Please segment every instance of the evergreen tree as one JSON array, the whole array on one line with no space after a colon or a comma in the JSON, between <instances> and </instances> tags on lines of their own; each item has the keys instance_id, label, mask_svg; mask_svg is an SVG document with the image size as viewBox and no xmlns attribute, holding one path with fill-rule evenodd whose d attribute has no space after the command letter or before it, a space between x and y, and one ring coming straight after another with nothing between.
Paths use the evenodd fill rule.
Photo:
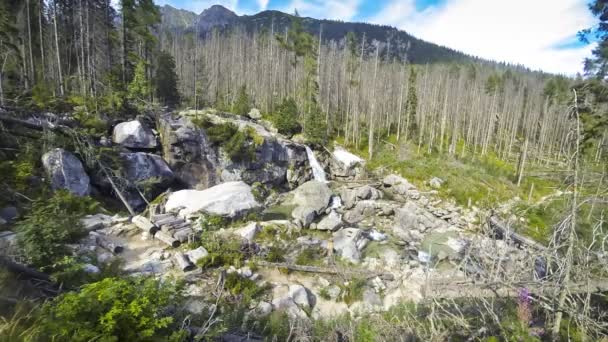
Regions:
<instances>
[{"instance_id":1,"label":"evergreen tree","mask_svg":"<svg viewBox=\"0 0 608 342\"><path fill-rule=\"evenodd\" d=\"M170 107L174 107L180 103L180 95L177 88L178 84L177 75L175 69L175 61L171 54L164 51L159 54L156 76L156 95L161 103Z\"/></svg>"},{"instance_id":2,"label":"evergreen tree","mask_svg":"<svg viewBox=\"0 0 608 342\"><path fill-rule=\"evenodd\" d=\"M146 65L145 61L141 60L137 64L135 69L133 78L131 82L128 86L127 92L128 90L127 96L133 106L134 105L139 111L143 111L146 108L152 93L152 88L146 76Z\"/></svg>"},{"instance_id":3,"label":"evergreen tree","mask_svg":"<svg viewBox=\"0 0 608 342\"><path fill-rule=\"evenodd\" d=\"M239 88L237 99L233 106L232 111L236 114L244 116L248 114L250 110L250 102L246 87L245 85L244 85Z\"/></svg>"},{"instance_id":4,"label":"evergreen tree","mask_svg":"<svg viewBox=\"0 0 608 342\"><path fill-rule=\"evenodd\" d=\"M293 98L287 98L279 105L276 111L272 116L271 119L274 125L280 133L290 136L297 133L301 130L301 126L298 122L298 110L296 102Z\"/></svg>"}]
</instances>

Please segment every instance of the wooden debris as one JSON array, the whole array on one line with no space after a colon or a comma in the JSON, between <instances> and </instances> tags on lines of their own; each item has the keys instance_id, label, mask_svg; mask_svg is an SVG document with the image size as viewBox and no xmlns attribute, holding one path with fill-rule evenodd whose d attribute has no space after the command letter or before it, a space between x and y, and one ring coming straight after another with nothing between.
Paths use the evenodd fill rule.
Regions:
<instances>
[{"instance_id":1,"label":"wooden debris","mask_svg":"<svg viewBox=\"0 0 608 342\"><path fill-rule=\"evenodd\" d=\"M194 265L184 253L178 252L179 253L175 253L174 260L175 258L176 263L181 270L185 272L187 272L192 270L196 267Z\"/></svg>"},{"instance_id":2,"label":"wooden debris","mask_svg":"<svg viewBox=\"0 0 608 342\"><path fill-rule=\"evenodd\" d=\"M510 229L495 216L490 216L488 219L488 225L492 231L495 236L500 239L510 240L514 241L517 245L530 247L539 251L543 251L547 248L531 239L517 233Z\"/></svg>"},{"instance_id":3,"label":"wooden debris","mask_svg":"<svg viewBox=\"0 0 608 342\"><path fill-rule=\"evenodd\" d=\"M188 238L194 233L192 229L188 227L189 228L183 228L179 230L174 232L173 235L176 239L183 243L184 242L188 241Z\"/></svg>"},{"instance_id":4,"label":"wooden debris","mask_svg":"<svg viewBox=\"0 0 608 342\"><path fill-rule=\"evenodd\" d=\"M157 239L175 248L179 247L182 243L177 239L166 233L161 231L159 231L153 236Z\"/></svg>"},{"instance_id":5,"label":"wooden debris","mask_svg":"<svg viewBox=\"0 0 608 342\"><path fill-rule=\"evenodd\" d=\"M91 232L90 235L94 237L97 245L109 251L114 254L118 254L122 252L124 250L123 246L114 243L110 240L104 236L100 234L95 232Z\"/></svg>"},{"instance_id":6,"label":"wooden debris","mask_svg":"<svg viewBox=\"0 0 608 342\"><path fill-rule=\"evenodd\" d=\"M132 222L134 224L141 229L146 232L152 235L153 235L158 231L158 227L149 220L141 215L138 215L133 217Z\"/></svg>"},{"instance_id":7,"label":"wooden debris","mask_svg":"<svg viewBox=\"0 0 608 342\"><path fill-rule=\"evenodd\" d=\"M373 278L378 277L384 280L394 280L395 278L393 274L387 273L363 271L354 271L342 269L327 267L319 267L315 266L299 265L283 263L275 263L263 261L257 261L257 266L284 268L289 270L303 272L320 273L341 275L354 278L360 278L369 279Z\"/></svg>"}]
</instances>

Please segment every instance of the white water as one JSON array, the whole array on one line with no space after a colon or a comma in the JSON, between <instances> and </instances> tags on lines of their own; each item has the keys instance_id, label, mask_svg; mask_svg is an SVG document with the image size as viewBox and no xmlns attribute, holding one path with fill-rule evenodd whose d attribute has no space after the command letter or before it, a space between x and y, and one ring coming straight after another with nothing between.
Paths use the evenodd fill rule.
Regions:
<instances>
[{"instance_id":1,"label":"white water","mask_svg":"<svg viewBox=\"0 0 608 342\"><path fill-rule=\"evenodd\" d=\"M314 180L321 182L327 182L325 172L312 151L308 146L305 146L307 154L308 159L313 172Z\"/></svg>"},{"instance_id":2,"label":"white water","mask_svg":"<svg viewBox=\"0 0 608 342\"><path fill-rule=\"evenodd\" d=\"M331 198L330 207L332 209L337 209L343 206L340 196L334 196Z\"/></svg>"}]
</instances>

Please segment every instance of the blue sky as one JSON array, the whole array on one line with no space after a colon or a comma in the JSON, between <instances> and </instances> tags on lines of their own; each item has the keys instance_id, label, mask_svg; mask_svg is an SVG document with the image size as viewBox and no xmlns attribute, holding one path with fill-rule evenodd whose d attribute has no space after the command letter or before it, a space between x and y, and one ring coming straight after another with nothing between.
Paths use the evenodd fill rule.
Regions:
<instances>
[{"instance_id":1,"label":"blue sky","mask_svg":"<svg viewBox=\"0 0 608 342\"><path fill-rule=\"evenodd\" d=\"M575 37L579 30L592 26L596 23L587 8L587 0L155 0L158 5L168 4L199 13L213 4L220 4L240 14L252 14L267 9L274 9L292 13L295 8L304 16L351 21L361 21L394 26L407 31L419 38L460 50L464 52L486 58L525 65L534 69L570 75L582 71L582 60L589 55L594 44L582 44Z\"/></svg>"}]
</instances>

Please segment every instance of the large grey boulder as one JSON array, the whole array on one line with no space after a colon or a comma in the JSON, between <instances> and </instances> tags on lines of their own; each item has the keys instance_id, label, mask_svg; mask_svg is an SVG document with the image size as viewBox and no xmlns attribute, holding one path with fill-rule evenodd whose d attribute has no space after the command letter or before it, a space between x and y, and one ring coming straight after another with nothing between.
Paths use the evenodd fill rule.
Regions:
<instances>
[{"instance_id":1,"label":"large grey boulder","mask_svg":"<svg viewBox=\"0 0 608 342\"><path fill-rule=\"evenodd\" d=\"M45 153L42 157L42 162L46 172L50 179L52 188L56 190L60 189L64 189L77 196L86 196L90 194L90 180L80 160L73 154L61 148L57 148Z\"/></svg>"},{"instance_id":2,"label":"large grey boulder","mask_svg":"<svg viewBox=\"0 0 608 342\"><path fill-rule=\"evenodd\" d=\"M174 172L177 179L186 187L201 190L214 186L220 182L219 175L219 163L216 150L210 142L205 132L202 128L196 126L188 116L177 116L175 117L171 114L167 114L160 117L158 123L158 127L161 139L163 154L165 159Z\"/></svg>"},{"instance_id":3,"label":"large grey boulder","mask_svg":"<svg viewBox=\"0 0 608 342\"><path fill-rule=\"evenodd\" d=\"M364 200L375 200L383 198L383 193L379 190L375 188L368 185L364 185L364 186L352 189L346 188L341 189L340 192L343 203L344 208L347 209L353 208L359 201Z\"/></svg>"},{"instance_id":4,"label":"large grey boulder","mask_svg":"<svg viewBox=\"0 0 608 342\"><path fill-rule=\"evenodd\" d=\"M143 149L152 149L157 147L157 143L156 138L153 132L142 124L139 120L134 120L132 121L124 122L120 123L114 127L113 136L113 142L128 148Z\"/></svg>"},{"instance_id":5,"label":"large grey boulder","mask_svg":"<svg viewBox=\"0 0 608 342\"><path fill-rule=\"evenodd\" d=\"M121 158L123 162L126 179L128 182L129 188L126 194L127 199L132 206L136 208L143 206L145 203L139 194L139 192L145 193L149 201L164 191L171 185L175 177L172 171L164 160L160 156L153 154L140 152L134 153L122 153Z\"/></svg>"},{"instance_id":6,"label":"large grey boulder","mask_svg":"<svg viewBox=\"0 0 608 342\"><path fill-rule=\"evenodd\" d=\"M362 221L366 218L373 216L376 212L377 202L370 200L365 200L357 203L353 209L346 211L343 217L344 221L349 224L355 224Z\"/></svg>"},{"instance_id":7,"label":"large grey boulder","mask_svg":"<svg viewBox=\"0 0 608 342\"><path fill-rule=\"evenodd\" d=\"M301 227L308 228L316 217L316 213L314 209L309 207L304 206L300 206L295 208L292 212L292 217L295 221L297 225L298 223Z\"/></svg>"},{"instance_id":8,"label":"large grey boulder","mask_svg":"<svg viewBox=\"0 0 608 342\"><path fill-rule=\"evenodd\" d=\"M383 179L383 183L384 187L390 189L393 193L404 196L408 194L408 191L417 189L417 188L404 178L393 174L387 176Z\"/></svg>"},{"instance_id":9,"label":"large grey boulder","mask_svg":"<svg viewBox=\"0 0 608 342\"><path fill-rule=\"evenodd\" d=\"M305 183L298 187L294 192L293 203L298 206L312 208L318 215L325 211L329 204L332 196L332 193L327 184L313 180Z\"/></svg>"},{"instance_id":10,"label":"large grey boulder","mask_svg":"<svg viewBox=\"0 0 608 342\"><path fill-rule=\"evenodd\" d=\"M342 221L341 215L335 211L332 210L329 215L325 216L321 220L317 225L316 229L321 230L334 231L342 227L343 224Z\"/></svg>"},{"instance_id":11,"label":"large grey boulder","mask_svg":"<svg viewBox=\"0 0 608 342\"><path fill-rule=\"evenodd\" d=\"M359 263L361 256L361 251L364 249L368 242L361 230L356 228L345 228L333 233L333 239L334 249L339 256L353 263Z\"/></svg>"},{"instance_id":12,"label":"large grey boulder","mask_svg":"<svg viewBox=\"0 0 608 342\"><path fill-rule=\"evenodd\" d=\"M329 166L331 175L336 178L349 179L354 179L361 174L365 161L361 158L355 155L340 147L336 147L332 153L329 162Z\"/></svg>"},{"instance_id":13,"label":"large grey boulder","mask_svg":"<svg viewBox=\"0 0 608 342\"><path fill-rule=\"evenodd\" d=\"M159 127L164 157L175 172L179 181L188 187L202 190L222 182L241 181L251 185L257 182L271 186L285 187L292 189L305 182L312 177L304 145L296 144L269 131L263 125L231 115L225 114L220 115L209 110L194 112L183 112L178 115L168 114L161 116L159 120ZM252 129L262 141L255 149L254 157L248 160L233 161L222 150L221 144L212 144L209 139L205 128L197 126L192 120L204 116L213 124L234 124L239 130Z\"/></svg>"},{"instance_id":14,"label":"large grey boulder","mask_svg":"<svg viewBox=\"0 0 608 342\"><path fill-rule=\"evenodd\" d=\"M204 190L183 190L171 193L168 197L165 207L166 211L179 211L180 216L185 217L194 216L200 213L205 214L217 215L232 218L236 217L261 207L254 197L251 191L251 187L242 181L230 182L220 184Z\"/></svg>"}]
</instances>

